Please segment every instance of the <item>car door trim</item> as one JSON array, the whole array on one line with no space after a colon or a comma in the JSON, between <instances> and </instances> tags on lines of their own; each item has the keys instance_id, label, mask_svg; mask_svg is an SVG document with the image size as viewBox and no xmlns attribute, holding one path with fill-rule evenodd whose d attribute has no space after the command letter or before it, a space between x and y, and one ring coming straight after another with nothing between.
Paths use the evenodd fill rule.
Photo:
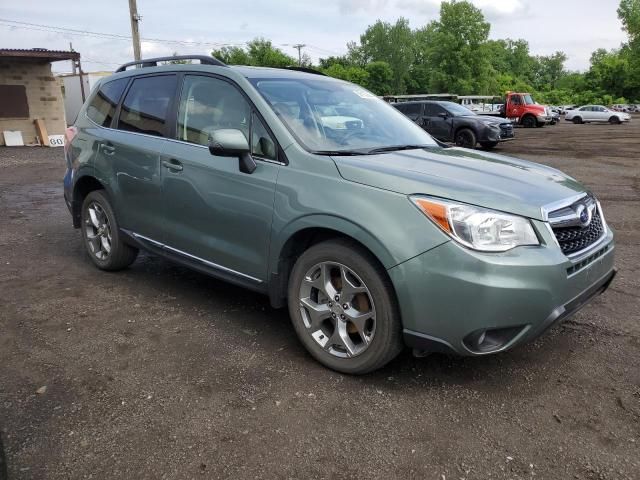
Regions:
<instances>
[{"instance_id":1,"label":"car door trim","mask_svg":"<svg viewBox=\"0 0 640 480\"><path fill-rule=\"evenodd\" d=\"M207 266L211 268L249 280L257 284L263 283L263 281L250 275L242 273L196 256L157 241L153 239L132 231L124 229L121 229L127 234L139 241L147 242L153 245L154 247L174 253Z\"/></svg>"}]
</instances>

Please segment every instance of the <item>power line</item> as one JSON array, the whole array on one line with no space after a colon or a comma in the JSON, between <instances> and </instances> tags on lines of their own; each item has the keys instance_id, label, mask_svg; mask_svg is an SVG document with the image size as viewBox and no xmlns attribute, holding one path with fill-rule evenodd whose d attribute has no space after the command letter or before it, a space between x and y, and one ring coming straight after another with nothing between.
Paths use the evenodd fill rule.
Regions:
<instances>
[{"instance_id":1,"label":"power line","mask_svg":"<svg viewBox=\"0 0 640 480\"><path fill-rule=\"evenodd\" d=\"M91 31L33 23L16 21L8 19L0 18L0 25L6 26L12 28L19 28L31 30L80 36L84 36L108 39L122 40L127 42L132 40L132 36L126 35ZM180 40L142 37L141 40L147 42L168 44L186 46L206 46L210 47L233 46L239 46L246 45L247 42L224 42L202 41Z\"/></svg>"}]
</instances>

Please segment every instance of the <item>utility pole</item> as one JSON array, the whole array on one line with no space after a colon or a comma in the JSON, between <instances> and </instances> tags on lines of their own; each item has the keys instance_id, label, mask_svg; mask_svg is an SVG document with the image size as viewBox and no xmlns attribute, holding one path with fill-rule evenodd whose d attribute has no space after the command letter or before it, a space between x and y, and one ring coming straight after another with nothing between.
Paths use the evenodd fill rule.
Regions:
<instances>
[{"instance_id":1,"label":"utility pole","mask_svg":"<svg viewBox=\"0 0 640 480\"><path fill-rule=\"evenodd\" d=\"M298 65L301 66L302 64L301 49L305 47L307 45L303 44L294 44L296 45L292 45L292 47L298 50L298 55L299 61Z\"/></svg>"},{"instance_id":2,"label":"utility pole","mask_svg":"<svg viewBox=\"0 0 640 480\"><path fill-rule=\"evenodd\" d=\"M135 61L141 61L141 51L139 31L139 23L142 17L138 14L136 0L129 0L130 18L131 23L132 39L133 43L134 57Z\"/></svg>"}]
</instances>

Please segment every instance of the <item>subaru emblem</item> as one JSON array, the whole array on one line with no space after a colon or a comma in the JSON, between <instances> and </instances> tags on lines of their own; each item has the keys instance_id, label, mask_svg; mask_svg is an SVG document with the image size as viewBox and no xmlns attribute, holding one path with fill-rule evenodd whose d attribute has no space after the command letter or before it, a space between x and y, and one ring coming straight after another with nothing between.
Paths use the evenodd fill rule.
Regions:
<instances>
[{"instance_id":1,"label":"subaru emblem","mask_svg":"<svg viewBox=\"0 0 640 480\"><path fill-rule=\"evenodd\" d=\"M591 213L589 209L584 205L583 206L582 204L577 206L576 212L580 221L583 226L587 226L590 224L591 220Z\"/></svg>"}]
</instances>

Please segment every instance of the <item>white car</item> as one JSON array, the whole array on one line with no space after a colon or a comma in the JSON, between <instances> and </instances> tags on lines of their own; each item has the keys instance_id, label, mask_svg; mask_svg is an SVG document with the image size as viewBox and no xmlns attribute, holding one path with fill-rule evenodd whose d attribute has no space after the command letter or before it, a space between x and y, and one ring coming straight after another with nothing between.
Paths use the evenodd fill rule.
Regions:
<instances>
[{"instance_id":1,"label":"white car","mask_svg":"<svg viewBox=\"0 0 640 480\"><path fill-rule=\"evenodd\" d=\"M627 113L614 111L600 105L586 105L566 112L565 120L570 121L576 124L595 122L607 122L613 124L619 124L623 122L628 122L631 120L631 116Z\"/></svg>"}]
</instances>

